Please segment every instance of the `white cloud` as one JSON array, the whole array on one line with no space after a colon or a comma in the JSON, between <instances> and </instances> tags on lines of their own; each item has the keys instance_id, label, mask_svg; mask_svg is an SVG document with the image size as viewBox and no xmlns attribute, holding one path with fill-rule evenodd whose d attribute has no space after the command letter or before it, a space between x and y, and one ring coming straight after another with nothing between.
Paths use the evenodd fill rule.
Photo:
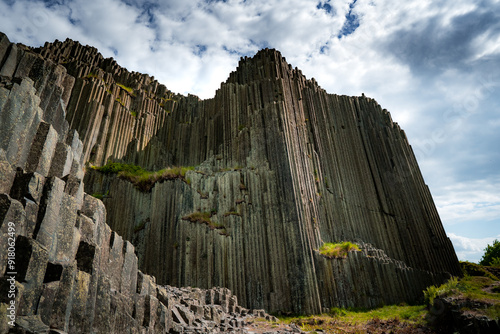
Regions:
<instances>
[{"instance_id":1,"label":"white cloud","mask_svg":"<svg viewBox=\"0 0 500 334\"><path fill-rule=\"evenodd\" d=\"M492 245L495 239L500 239L500 234L495 237L483 238L470 238L457 235L453 233L448 233L449 237L453 243L457 255L460 260L467 260L473 262L478 262L481 258L487 245Z\"/></svg>"},{"instance_id":2,"label":"white cloud","mask_svg":"<svg viewBox=\"0 0 500 334\"><path fill-rule=\"evenodd\" d=\"M479 220L488 221L500 219L500 178L493 180L478 180L449 185L443 187L434 194L434 199L442 220L449 225L461 223L465 221L475 221Z\"/></svg>"},{"instance_id":3,"label":"white cloud","mask_svg":"<svg viewBox=\"0 0 500 334\"><path fill-rule=\"evenodd\" d=\"M331 12L317 8L319 0L246 0L211 1L193 0L94 0L52 1L0 0L0 29L13 41L35 46L56 39L70 38L97 47L105 57L113 56L119 64L131 70L149 73L174 92L196 94L203 98L213 97L215 91L237 65L240 55L251 56L264 46L279 49L290 64L301 69L308 78L314 77L324 89L331 93L354 95L365 94L376 99L406 131L447 228L468 225L479 219L491 221L500 216L500 169L499 141L500 75L500 2L491 0L447 0L438 2L427 0L397 2L385 0L358 0L350 10L351 1L329 1ZM358 18L359 27L351 34L338 38L349 11ZM500 235L500 226L491 226L490 235Z\"/></svg>"}]
</instances>

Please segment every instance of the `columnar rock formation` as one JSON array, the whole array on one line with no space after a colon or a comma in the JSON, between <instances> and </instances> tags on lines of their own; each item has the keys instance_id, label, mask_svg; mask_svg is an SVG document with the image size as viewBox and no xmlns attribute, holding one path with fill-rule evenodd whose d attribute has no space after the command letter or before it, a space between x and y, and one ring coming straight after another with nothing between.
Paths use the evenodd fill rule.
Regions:
<instances>
[{"instance_id":1,"label":"columnar rock formation","mask_svg":"<svg viewBox=\"0 0 500 334\"><path fill-rule=\"evenodd\" d=\"M237 297L225 288L200 289L196 288L176 288L158 285L153 277L139 271L134 246L106 225L106 210L102 201L84 193L83 176L84 145L75 130L69 130L66 108L75 80L69 75L64 67L8 42L7 36L0 34L0 154L0 333L225 333L229 332L246 333L244 329L247 320L257 316L274 319L262 310L254 310L251 315L248 310L238 305Z\"/></svg>"},{"instance_id":2,"label":"columnar rock formation","mask_svg":"<svg viewBox=\"0 0 500 334\"><path fill-rule=\"evenodd\" d=\"M419 299L425 286L441 282L451 274L458 275L460 271L453 248L444 231L430 193L422 178L412 150L403 131L373 99L329 94L288 64L278 51L266 49L251 58L241 59L238 68L217 91L214 98L206 100L173 94L152 77L123 69L112 59L105 59L93 48L71 41L47 43L42 48L32 49L9 44L3 37L0 49L1 73L21 86L31 77L42 111L37 120L45 120L45 128L38 131L38 123L26 117L11 120L10 136L2 136L2 148L7 156L6 171L13 166L23 168L24 173L34 172L36 162L27 163L34 136L53 137L61 156L72 154L79 163L56 164L45 162L46 176L82 180L77 167L87 163L100 167L112 160L141 166L152 171L174 166L197 166L183 177L158 182L148 191L142 191L126 180L88 168L85 175L85 192L105 194L106 221L112 229L135 246L139 268L162 284L208 288L219 286L231 289L242 306L277 312L314 313L333 306L371 306ZM317 251L323 242L353 241L361 246L361 252L353 252L343 259L326 259ZM190 218L196 214L208 214L210 223L224 229L213 229ZM13 198L14 171L9 173L2 190ZM21 131L32 134L22 144L12 140L12 134ZM76 153L67 147L77 132L81 141ZM30 210L39 214L43 211L37 207Z\"/></svg>"}]
</instances>

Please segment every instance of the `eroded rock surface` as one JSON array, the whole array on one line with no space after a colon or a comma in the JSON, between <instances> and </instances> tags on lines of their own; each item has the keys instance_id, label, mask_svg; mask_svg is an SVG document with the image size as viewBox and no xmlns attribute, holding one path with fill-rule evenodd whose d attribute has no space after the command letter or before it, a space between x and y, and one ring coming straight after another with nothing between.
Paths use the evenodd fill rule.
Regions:
<instances>
[{"instance_id":1,"label":"eroded rock surface","mask_svg":"<svg viewBox=\"0 0 500 334\"><path fill-rule=\"evenodd\" d=\"M84 144L75 130L70 130L66 118L65 90L71 86L60 86L65 82L72 82L64 68L40 57L21 47L10 46L10 53L15 52L19 63L3 62L2 79L0 85L0 177L0 268L1 276L0 333L246 333L245 324L257 317L271 317L264 311L251 312L238 304L237 299L227 288L214 288L207 290L188 288L176 288L158 285L153 277L140 272L134 246L112 230L106 223L106 209L102 201L84 193L83 176ZM15 230L15 254L13 265L8 262L8 248L9 226ZM10 280L13 276L14 298L9 298ZM11 313L15 316L12 328L6 320ZM32 67L22 67L25 61L33 58ZM12 300L15 306L13 314L9 309ZM7 39L0 35L2 43ZM21 71L22 77L14 76Z\"/></svg>"},{"instance_id":2,"label":"eroded rock surface","mask_svg":"<svg viewBox=\"0 0 500 334\"><path fill-rule=\"evenodd\" d=\"M95 49L70 40L52 42L37 50L10 43L5 35L0 33L0 211L1 247L4 251L9 222L15 222L19 255L16 281L17 325L28 330L105 333L191 331L244 331L246 309L265 309L270 312L316 313L334 306L366 307L420 299L423 288L461 272L451 243L447 237L404 132L372 98L329 95L312 80L307 80L298 69L292 69L278 51L265 49L252 58L244 58L211 100L176 95L148 75L127 71L111 59L104 59ZM145 192L119 177L84 168L87 163L102 167L108 160L116 160L154 170L172 166L197 166L181 179L163 180ZM317 252L323 242L356 241L362 249L341 259L327 259ZM7 253L2 250L0 261L4 289L7 285ZM210 223L202 224L185 218L197 213L210 213ZM87 194L104 193L103 202ZM7 310L7 300L2 300L2 318Z\"/></svg>"}]
</instances>

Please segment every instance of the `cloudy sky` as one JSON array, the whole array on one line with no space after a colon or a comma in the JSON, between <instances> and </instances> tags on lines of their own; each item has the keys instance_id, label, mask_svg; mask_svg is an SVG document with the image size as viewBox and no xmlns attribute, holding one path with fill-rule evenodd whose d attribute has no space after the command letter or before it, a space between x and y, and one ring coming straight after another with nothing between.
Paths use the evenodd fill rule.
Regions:
<instances>
[{"instance_id":1,"label":"cloudy sky","mask_svg":"<svg viewBox=\"0 0 500 334\"><path fill-rule=\"evenodd\" d=\"M375 98L405 130L416 154L424 177L431 190L446 230L461 260L479 261L486 245L500 236L500 0L440 0L397 1L379 0L322 1L314 0L204 0L56 0L50 1L0 0L0 28L12 41L34 46L42 45L46 41L69 38L97 47L105 57L113 57L123 66L131 70L152 74L172 91L184 94L192 93L204 98L213 97L215 91L237 65L240 56L251 56L263 47L279 49L290 64L300 68L308 78L314 77L330 94L365 95Z\"/></svg>"}]
</instances>

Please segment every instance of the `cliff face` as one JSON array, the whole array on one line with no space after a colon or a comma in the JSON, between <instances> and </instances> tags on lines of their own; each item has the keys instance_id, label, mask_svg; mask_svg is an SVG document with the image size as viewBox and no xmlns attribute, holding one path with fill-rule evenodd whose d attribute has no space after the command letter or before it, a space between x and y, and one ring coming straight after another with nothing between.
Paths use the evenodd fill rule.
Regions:
<instances>
[{"instance_id":1,"label":"cliff face","mask_svg":"<svg viewBox=\"0 0 500 334\"><path fill-rule=\"evenodd\" d=\"M106 194L103 200L107 210L106 221L112 229L134 244L140 270L156 277L157 283L204 288L223 286L231 289L244 307L301 313L317 312L333 306L371 306L419 299L425 286L440 282L451 274L459 275L460 271L453 248L443 229L429 191L423 180L411 148L403 131L373 99L329 94L288 64L277 50L262 50L252 58L241 59L237 69L217 91L213 99L201 100L194 96L175 95L148 75L128 72L111 59L105 59L93 48L67 40L32 50L5 51L1 74L16 78L34 77L49 64L65 75L47 75L60 95L47 104L65 111L63 116L45 115L40 118L50 123L62 117L68 121L56 131L64 133L76 128L82 142L80 164L104 165L108 160L117 160L155 170L171 166L198 166L187 173L184 180L178 178L156 183L150 191L142 192L128 181L90 169L85 173L85 192ZM327 259L317 252L323 242L353 241L361 245L361 252L352 252L344 259ZM212 229L207 225L189 221L188 217L197 213L210 213L209 222L225 229ZM36 131L25 125L35 122L20 119L11 121L23 131ZM15 148L21 158L30 150L31 141ZM42 102L47 100L41 84L33 80ZM10 165L23 166L24 160L15 159ZM4 152L15 152L8 146ZM69 172L60 171L61 178Z\"/></svg>"},{"instance_id":2,"label":"cliff face","mask_svg":"<svg viewBox=\"0 0 500 334\"><path fill-rule=\"evenodd\" d=\"M0 333L226 333L231 332L246 333L243 327L252 315L274 319L262 310L256 310L250 315L248 310L238 305L237 297L225 288L213 288L206 290L195 288L178 288L158 285L154 277L144 274L138 270L138 259L133 245L111 229L106 223L106 208L101 201L85 193L83 184L85 147L76 130L69 130L67 107L70 96L81 93L77 88L80 81L69 75L64 67L37 55L20 45L11 44L5 35L0 33L0 299Z\"/></svg>"}]
</instances>

